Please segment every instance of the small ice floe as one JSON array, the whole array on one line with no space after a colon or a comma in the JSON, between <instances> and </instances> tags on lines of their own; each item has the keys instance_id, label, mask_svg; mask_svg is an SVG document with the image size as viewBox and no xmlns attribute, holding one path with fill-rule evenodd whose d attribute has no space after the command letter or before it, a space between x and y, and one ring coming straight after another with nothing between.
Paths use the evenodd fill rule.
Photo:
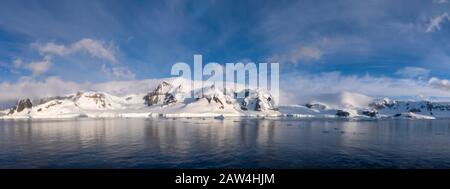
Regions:
<instances>
[{"instance_id":1,"label":"small ice floe","mask_svg":"<svg viewBox=\"0 0 450 189\"><path fill-rule=\"evenodd\" d=\"M218 115L220 116L215 116L214 119L223 120L225 119L225 116L223 115Z\"/></svg>"},{"instance_id":2,"label":"small ice floe","mask_svg":"<svg viewBox=\"0 0 450 189\"><path fill-rule=\"evenodd\" d=\"M402 113L396 114L392 117L394 118L398 118L402 119L400 118L415 119L436 119L435 117L431 116L423 115L410 112L406 113Z\"/></svg>"}]
</instances>

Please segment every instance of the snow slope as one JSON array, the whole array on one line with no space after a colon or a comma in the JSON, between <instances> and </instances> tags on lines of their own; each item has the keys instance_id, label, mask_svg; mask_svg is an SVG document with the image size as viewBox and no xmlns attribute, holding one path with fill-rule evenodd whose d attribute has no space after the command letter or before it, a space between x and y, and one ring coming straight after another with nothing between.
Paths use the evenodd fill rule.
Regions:
<instances>
[{"instance_id":1,"label":"snow slope","mask_svg":"<svg viewBox=\"0 0 450 189\"><path fill-rule=\"evenodd\" d=\"M364 119L381 119L385 118L392 119L425 119L450 118L450 102L411 101L399 101L391 100L387 98L377 99L361 94L348 92L340 92L342 93L318 95L317 100L314 100L304 105L300 105L280 106L280 112L285 116L291 117L326 118L341 118Z\"/></svg>"},{"instance_id":2,"label":"snow slope","mask_svg":"<svg viewBox=\"0 0 450 189\"><path fill-rule=\"evenodd\" d=\"M86 117L206 117L229 116L277 116L279 112L271 110L275 108L271 99L271 95L260 91L250 91L251 96L241 99L234 99L229 96L224 94L222 90L212 85L190 89L190 83L183 79L168 79L160 82L153 90L143 94L132 94L121 96L116 96L104 92L84 91L62 96L42 98L37 100L23 99L18 101L15 107L10 110L2 111L1 118L5 119L28 118L63 118ZM242 105L243 101L255 105L252 109L243 110ZM193 99L190 94L197 94Z\"/></svg>"},{"instance_id":3,"label":"snow slope","mask_svg":"<svg viewBox=\"0 0 450 189\"><path fill-rule=\"evenodd\" d=\"M31 100L27 99L20 99L14 108L7 110L0 111L0 118L7 119L39 118L41 119L58 118L95 117L215 117L219 118L230 117L266 117L323 118L366 119L423 119L450 118L450 103L422 101L395 101L387 98L377 99L358 93L346 92L318 95L317 99L302 105L293 105L277 106L272 95L268 92L255 89L249 90L242 87L224 94L223 89L211 84L202 85L192 88L190 81L179 78L171 78L160 81L145 93L127 94L123 91L119 91L124 95L114 95L105 92L91 91L83 91L63 96L49 97ZM243 98L235 98L238 94L243 94Z\"/></svg>"}]
</instances>

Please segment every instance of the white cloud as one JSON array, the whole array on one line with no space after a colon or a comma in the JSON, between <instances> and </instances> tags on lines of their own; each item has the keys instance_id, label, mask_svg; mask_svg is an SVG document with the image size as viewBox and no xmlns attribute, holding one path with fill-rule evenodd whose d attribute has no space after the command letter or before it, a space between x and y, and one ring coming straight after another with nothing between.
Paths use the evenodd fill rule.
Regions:
<instances>
[{"instance_id":1,"label":"white cloud","mask_svg":"<svg viewBox=\"0 0 450 189\"><path fill-rule=\"evenodd\" d=\"M447 0L435 0L433 1L439 4L442 4L450 2Z\"/></svg>"},{"instance_id":2,"label":"white cloud","mask_svg":"<svg viewBox=\"0 0 450 189\"><path fill-rule=\"evenodd\" d=\"M409 78L401 79L389 77L378 77L367 75L363 76L349 75L342 75L338 72L328 72L319 74L304 74L284 75L284 78L280 78L281 95L280 99L282 104L293 103L304 103L314 99L319 95L347 91L360 93L375 97L400 97L404 96L415 97L419 96L424 97L450 97L450 81L445 79L432 78L428 81L413 79ZM24 77L14 83L6 82L0 83L0 91L9 91L0 93L0 103L15 101L21 98L36 98L41 97L63 95L85 90L108 92L115 95L123 95L130 94L145 93L155 88L162 79L155 79L124 81L114 81L103 83L80 83L65 81L57 77L50 77L42 81L38 81L29 77Z\"/></svg>"},{"instance_id":3,"label":"white cloud","mask_svg":"<svg viewBox=\"0 0 450 189\"><path fill-rule=\"evenodd\" d=\"M430 70L424 68L416 67L405 67L401 69L400 69L394 73L402 77L409 78L427 78L430 72Z\"/></svg>"},{"instance_id":4,"label":"white cloud","mask_svg":"<svg viewBox=\"0 0 450 189\"><path fill-rule=\"evenodd\" d=\"M72 45L73 46L69 50L74 52L81 51L87 51L91 56L104 59L109 61L113 63L117 62L112 46L106 47L100 42L92 39L83 39Z\"/></svg>"},{"instance_id":5,"label":"white cloud","mask_svg":"<svg viewBox=\"0 0 450 189\"><path fill-rule=\"evenodd\" d=\"M114 50L113 46L111 44L108 46L100 41L88 38L84 38L66 47L65 45L58 44L51 42L44 44L35 43L31 45L36 48L41 54L50 54L62 56L70 55L81 52L87 52L90 56L106 60L112 63L117 63L117 61Z\"/></svg>"},{"instance_id":6,"label":"white cloud","mask_svg":"<svg viewBox=\"0 0 450 189\"><path fill-rule=\"evenodd\" d=\"M407 78L377 77L369 75L360 76L354 75L342 75L338 72L326 72L328 73L314 74L315 75L297 73L294 75L282 75L285 79L280 78L281 97L282 103L302 103L307 102L315 98L318 94L331 93L335 93L345 91L360 93L376 97L386 96L391 97L400 97L405 96L414 97L418 96L431 97L450 97L449 91L450 87L449 81L444 81L440 80L440 83L436 81L430 80L430 82L422 80ZM446 89L447 83L449 88Z\"/></svg>"},{"instance_id":7,"label":"white cloud","mask_svg":"<svg viewBox=\"0 0 450 189\"><path fill-rule=\"evenodd\" d=\"M303 47L293 50L289 53L285 54L276 54L272 56L272 57L268 59L268 62L278 62L280 63L287 62L291 63L296 64L300 62L305 62L313 60L319 60L321 57L323 53L320 49L313 47Z\"/></svg>"},{"instance_id":8,"label":"white cloud","mask_svg":"<svg viewBox=\"0 0 450 189\"><path fill-rule=\"evenodd\" d=\"M0 83L0 91L9 91L0 93L0 102L4 102L13 101L17 100L21 98L33 98L65 94L74 91L80 90L83 86L83 84L79 84L74 82L67 82L55 77L50 77L43 81L36 81L31 78L27 77L23 77L15 83L5 82Z\"/></svg>"},{"instance_id":9,"label":"white cloud","mask_svg":"<svg viewBox=\"0 0 450 189\"><path fill-rule=\"evenodd\" d=\"M445 90L450 91L450 80L444 79L439 79L435 77L432 78L428 81L429 85L435 88Z\"/></svg>"},{"instance_id":10,"label":"white cloud","mask_svg":"<svg viewBox=\"0 0 450 189\"><path fill-rule=\"evenodd\" d=\"M44 54L55 54L60 56L64 56L68 54L69 54L70 51L63 45L59 45L52 42L50 42L43 45L37 43L33 43L32 46L36 48L40 53Z\"/></svg>"},{"instance_id":11,"label":"white cloud","mask_svg":"<svg viewBox=\"0 0 450 189\"><path fill-rule=\"evenodd\" d=\"M33 76L37 76L40 75L45 72L49 69L52 63L52 60L50 56L45 56L43 60L41 61L34 61L26 65L25 68L30 70L32 72Z\"/></svg>"},{"instance_id":12,"label":"white cloud","mask_svg":"<svg viewBox=\"0 0 450 189\"><path fill-rule=\"evenodd\" d=\"M101 69L103 73L107 74L108 76L113 77L119 79L133 80L135 78L135 74L126 67L115 67L109 68L104 64L103 66L102 64L102 69Z\"/></svg>"},{"instance_id":13,"label":"white cloud","mask_svg":"<svg viewBox=\"0 0 450 189\"><path fill-rule=\"evenodd\" d=\"M47 72L50 68L52 64L52 59L54 55L61 56L66 56L76 54L74 53L84 52L88 54L92 57L103 59L113 64L117 64L117 61L113 47L113 45L106 46L103 42L87 38L84 38L66 47L65 45L58 44L51 42L45 44L33 43L31 46L37 49L39 53L43 56L43 61L34 61L25 65L21 58L17 58L13 63L13 69L26 69L31 71L33 76L37 76ZM109 69L107 73L111 76L117 78L130 79L134 79L135 75L128 69L124 67L114 67Z\"/></svg>"},{"instance_id":14,"label":"white cloud","mask_svg":"<svg viewBox=\"0 0 450 189\"><path fill-rule=\"evenodd\" d=\"M428 32L433 32L437 30L440 30L441 28L442 23L444 23L446 21L450 21L450 17L448 13L443 13L443 14L430 19L430 21L427 26L425 32L430 33Z\"/></svg>"},{"instance_id":15,"label":"white cloud","mask_svg":"<svg viewBox=\"0 0 450 189\"><path fill-rule=\"evenodd\" d=\"M91 83L87 82L81 83L65 81L58 77L49 77L41 81L36 80L30 77L21 77L18 81L13 83L9 82L0 82L0 91L8 91L0 93L0 105L10 102L14 102L19 99L26 98L31 98L31 99L43 97L57 96L69 94L81 91L100 91L110 93L116 95L126 95L131 93L135 94L148 92L156 87L161 80L156 79L125 81L114 81L103 83Z\"/></svg>"},{"instance_id":16,"label":"white cloud","mask_svg":"<svg viewBox=\"0 0 450 189\"><path fill-rule=\"evenodd\" d=\"M111 72L114 77L126 79L133 79L135 78L135 74L127 68L125 67L114 67L110 70L113 72Z\"/></svg>"}]
</instances>

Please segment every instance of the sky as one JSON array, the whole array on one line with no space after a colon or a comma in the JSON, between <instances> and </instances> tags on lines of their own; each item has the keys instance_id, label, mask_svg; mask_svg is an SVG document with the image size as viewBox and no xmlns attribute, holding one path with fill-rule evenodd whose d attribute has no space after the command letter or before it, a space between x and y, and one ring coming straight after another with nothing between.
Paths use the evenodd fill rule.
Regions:
<instances>
[{"instance_id":1,"label":"sky","mask_svg":"<svg viewBox=\"0 0 450 189\"><path fill-rule=\"evenodd\" d=\"M450 97L450 16L450 4L448 0L300 0L296 1L230 0L201 0L197 1L179 0L158 1L92 0L1 0L0 13L0 102L28 95L51 95L105 83L130 81L135 82L147 79L169 77L171 66L177 62L193 63L193 54L202 54L204 62L217 62L223 64L231 62L280 62L280 86L284 95L283 100L296 102L300 99L317 93L349 91L378 96L417 96L421 97L442 96Z\"/></svg>"}]
</instances>

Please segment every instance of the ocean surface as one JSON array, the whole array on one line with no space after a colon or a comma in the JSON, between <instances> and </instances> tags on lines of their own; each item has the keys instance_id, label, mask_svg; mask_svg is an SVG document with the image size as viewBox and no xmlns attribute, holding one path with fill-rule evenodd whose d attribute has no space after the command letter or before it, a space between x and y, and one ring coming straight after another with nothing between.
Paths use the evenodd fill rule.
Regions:
<instances>
[{"instance_id":1,"label":"ocean surface","mask_svg":"<svg viewBox=\"0 0 450 189\"><path fill-rule=\"evenodd\" d=\"M227 119L223 120L209 119L97 119L83 118L74 120L0 120L0 168L138 168L142 169L155 168L321 168L368 168L372 169L393 168L450 168L450 120L391 120L369 121L321 120L306 120L284 119L279 120L263 119Z\"/></svg>"}]
</instances>

